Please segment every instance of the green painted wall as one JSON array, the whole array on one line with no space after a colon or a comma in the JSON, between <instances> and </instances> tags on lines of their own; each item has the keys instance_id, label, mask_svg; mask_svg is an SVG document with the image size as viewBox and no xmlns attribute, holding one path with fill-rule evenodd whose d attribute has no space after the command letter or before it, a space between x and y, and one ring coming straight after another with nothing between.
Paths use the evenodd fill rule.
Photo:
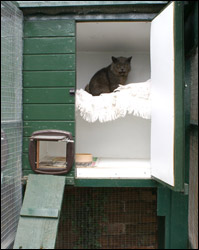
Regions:
<instances>
[{"instance_id":1,"label":"green painted wall","mask_svg":"<svg viewBox=\"0 0 199 250\"><path fill-rule=\"evenodd\" d=\"M168 188L164 187L159 187L157 194L158 201L157 206L157 215L164 218L164 225L159 225L160 230L164 231L159 233L161 236L161 241L165 242L158 244L161 246L163 245L165 249L187 249L188 245L188 196L183 193L172 191Z\"/></svg>"},{"instance_id":2,"label":"green painted wall","mask_svg":"<svg viewBox=\"0 0 199 250\"><path fill-rule=\"evenodd\" d=\"M72 20L49 20L47 21L24 21L24 45L23 68L23 117L24 123L23 136L23 174L27 175L32 172L29 164L28 155L29 136L36 130L49 129L55 129L66 130L70 132L75 136L75 101L74 96L71 96L69 92L71 88L75 88L75 22ZM74 174L74 169L68 175L69 179L73 178Z\"/></svg>"}]
</instances>

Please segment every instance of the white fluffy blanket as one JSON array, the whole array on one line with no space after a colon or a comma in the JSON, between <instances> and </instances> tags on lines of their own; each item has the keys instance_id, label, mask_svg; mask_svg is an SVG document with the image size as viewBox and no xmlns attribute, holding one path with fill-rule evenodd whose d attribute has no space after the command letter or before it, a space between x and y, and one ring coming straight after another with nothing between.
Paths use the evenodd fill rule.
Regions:
<instances>
[{"instance_id":1,"label":"white fluffy blanket","mask_svg":"<svg viewBox=\"0 0 199 250\"><path fill-rule=\"evenodd\" d=\"M102 94L99 96L93 96L82 89L76 91L76 110L79 110L81 117L85 120L89 122L94 122L98 120L101 122L105 122L114 120L118 118L123 117L127 114L131 114L135 116L141 117L146 119L150 119L151 112L150 93L150 79L145 82L135 83L131 83L124 86L120 85L113 93L106 94Z\"/></svg>"}]
</instances>

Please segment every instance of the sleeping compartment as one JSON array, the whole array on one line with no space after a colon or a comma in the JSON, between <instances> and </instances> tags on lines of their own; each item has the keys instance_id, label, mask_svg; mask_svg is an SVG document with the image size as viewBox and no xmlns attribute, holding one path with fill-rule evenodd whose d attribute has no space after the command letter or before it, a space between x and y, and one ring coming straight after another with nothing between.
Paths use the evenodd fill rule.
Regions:
<instances>
[{"instance_id":1,"label":"sleeping compartment","mask_svg":"<svg viewBox=\"0 0 199 250\"><path fill-rule=\"evenodd\" d=\"M80 116L79 112L76 112L76 153L88 154L92 154L95 163L89 167L76 167L76 178L125 178L146 179L151 178L150 163L150 146L151 120L133 116L131 113L122 118L107 122L102 123L98 121L91 123L87 122ZM84 89L94 74L103 67L106 67L112 63L111 56L118 57L120 56L127 57L132 56L131 66L131 70L128 76L127 83L133 83L144 82L150 79L150 22L79 22L76 27L77 41L77 56L76 60L77 66L77 70L76 89Z\"/></svg>"}]
</instances>

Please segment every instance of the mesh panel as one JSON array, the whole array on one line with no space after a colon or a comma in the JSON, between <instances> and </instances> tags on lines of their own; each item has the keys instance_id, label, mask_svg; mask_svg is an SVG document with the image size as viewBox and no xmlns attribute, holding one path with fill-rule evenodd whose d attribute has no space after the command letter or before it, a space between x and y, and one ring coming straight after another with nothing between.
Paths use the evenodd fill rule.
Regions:
<instances>
[{"instance_id":1,"label":"mesh panel","mask_svg":"<svg viewBox=\"0 0 199 250\"><path fill-rule=\"evenodd\" d=\"M191 98L190 102L191 106L190 115L191 123L196 125L190 127L190 151L189 184L189 238L192 249L198 249L198 47L193 50L190 56L191 66L191 74L190 78L191 82Z\"/></svg>"},{"instance_id":2,"label":"mesh panel","mask_svg":"<svg viewBox=\"0 0 199 250\"><path fill-rule=\"evenodd\" d=\"M156 199L156 189L148 188L88 188L66 187L64 197L56 245L56 249L157 249L157 221L156 208L157 204Z\"/></svg>"},{"instance_id":3,"label":"mesh panel","mask_svg":"<svg viewBox=\"0 0 199 250\"><path fill-rule=\"evenodd\" d=\"M14 239L19 216L19 212L21 207L21 166L22 144L22 67L22 15L20 10L18 10L16 6L9 1L2 1L1 4L1 80L1 248L4 249L8 247L12 243Z\"/></svg>"},{"instance_id":4,"label":"mesh panel","mask_svg":"<svg viewBox=\"0 0 199 250\"><path fill-rule=\"evenodd\" d=\"M22 108L21 103L22 75L21 71L22 67L22 15L20 11L9 1L2 1L1 4L1 60L2 58L1 65L1 120L5 121L6 120L21 120L21 112Z\"/></svg>"},{"instance_id":5,"label":"mesh panel","mask_svg":"<svg viewBox=\"0 0 199 250\"><path fill-rule=\"evenodd\" d=\"M197 47L194 55L191 59L191 98L190 103L191 101L191 108L190 113L191 117L190 118L192 123L198 124L198 47Z\"/></svg>"},{"instance_id":6,"label":"mesh panel","mask_svg":"<svg viewBox=\"0 0 199 250\"><path fill-rule=\"evenodd\" d=\"M189 238L192 245L193 249L197 249L198 247L198 130L193 130L191 131L190 142L190 154L189 183L189 221Z\"/></svg>"}]
</instances>

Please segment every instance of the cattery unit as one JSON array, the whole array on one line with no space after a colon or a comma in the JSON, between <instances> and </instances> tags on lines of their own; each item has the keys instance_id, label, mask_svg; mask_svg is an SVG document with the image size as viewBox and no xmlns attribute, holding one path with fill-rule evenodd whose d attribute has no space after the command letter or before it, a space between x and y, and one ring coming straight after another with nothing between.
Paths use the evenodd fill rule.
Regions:
<instances>
[{"instance_id":1,"label":"cattery unit","mask_svg":"<svg viewBox=\"0 0 199 250\"><path fill-rule=\"evenodd\" d=\"M29 246L44 248L55 247L62 248L62 242L56 241L59 218L61 222L57 239L70 238L71 242L68 247L92 245L92 240L97 239L95 243L110 241L106 231L113 235L111 241L119 237L118 245L126 247L147 246L147 242L141 244L145 221L150 222L146 227L146 239L153 239L153 247L171 247L176 238L172 234L174 226L185 217L177 212L185 199L180 191L184 191L184 110L183 103L184 99L183 22L183 6L181 2L170 2L165 8L158 6L146 14L143 6L151 3L126 2L122 4L116 1L117 8L109 12L105 3L94 2L91 8L89 1L81 8L81 3L65 2L32 3L34 7L29 8L23 1L19 1L24 12L23 89L23 175L28 181L14 248ZM126 84L147 82L150 78L150 119L127 114L123 117L107 122L88 122L83 119L76 107L76 92L86 86L94 74L100 69L109 65L113 56L132 57L130 72ZM36 224L41 222L38 235L44 235L33 242L23 238L24 227L28 222ZM77 155L91 156L93 160L80 164L75 160ZM115 213L114 221L104 221L104 213L108 219L113 209ZM31 238L32 231L27 230L26 238ZM145 216L145 209L154 216ZM66 226L68 231L63 233L62 225ZM126 246L123 239L128 239L130 243ZM92 219L97 225L94 232ZM147 235L151 227L154 233ZM113 246L107 243L106 248ZM49 231L53 236L49 239ZM68 219L74 217L74 222ZM84 216L88 210L88 217ZM133 237L139 233L140 237ZM174 217L179 219L173 222ZM133 244L130 239L136 240ZM129 217L132 224L127 221ZM83 228L80 223L85 223ZM75 227L76 233L72 233Z\"/></svg>"},{"instance_id":2,"label":"cattery unit","mask_svg":"<svg viewBox=\"0 0 199 250\"><path fill-rule=\"evenodd\" d=\"M99 158L96 165L99 164L99 168L95 167L90 169L82 169L77 168L76 175L77 178L121 178L144 179L156 178L172 186L177 186L181 178L177 169L182 167L183 161L182 159L183 145L179 140L178 134L183 133L182 76L182 47L179 43L175 42L180 31L175 30L176 20L173 16L178 15L174 2L167 7L161 13L150 22L101 22L77 23L76 27L77 45L77 77L76 88L83 88L89 81L94 73L99 69L111 63L111 56L132 56L132 69L128 77L128 83L143 82L151 78L151 119L148 120L127 115L123 118L103 124L96 122L92 124L85 122L76 114L76 152L81 153L90 153ZM177 167L177 162L180 163Z\"/></svg>"},{"instance_id":3,"label":"cattery unit","mask_svg":"<svg viewBox=\"0 0 199 250\"><path fill-rule=\"evenodd\" d=\"M120 21L113 20L100 22L92 21L87 22L67 20L52 20L48 22L44 19L36 20L31 18L25 22L24 81L24 106L25 134L29 134L37 128L41 129L46 128L51 129L59 127L65 130L73 128L73 118L76 122L75 139L75 150L78 154L90 153L97 160L94 168L72 168L76 179L148 179L155 178L177 189L181 189L183 161L182 157L183 147L182 139L183 127L183 91L182 81L183 71L182 46L180 42L182 35L180 29L176 30L175 26L180 18L179 5L172 3L150 22ZM144 82L151 78L151 115L151 119L144 119L130 115L105 123L88 123L81 119L75 109L74 91L84 88L95 72L111 63L111 56L132 56L132 69L126 83ZM76 71L76 86L73 85ZM55 40L59 46L54 46ZM62 74L65 78L58 78ZM74 44L76 38L76 50Z\"/></svg>"}]
</instances>

